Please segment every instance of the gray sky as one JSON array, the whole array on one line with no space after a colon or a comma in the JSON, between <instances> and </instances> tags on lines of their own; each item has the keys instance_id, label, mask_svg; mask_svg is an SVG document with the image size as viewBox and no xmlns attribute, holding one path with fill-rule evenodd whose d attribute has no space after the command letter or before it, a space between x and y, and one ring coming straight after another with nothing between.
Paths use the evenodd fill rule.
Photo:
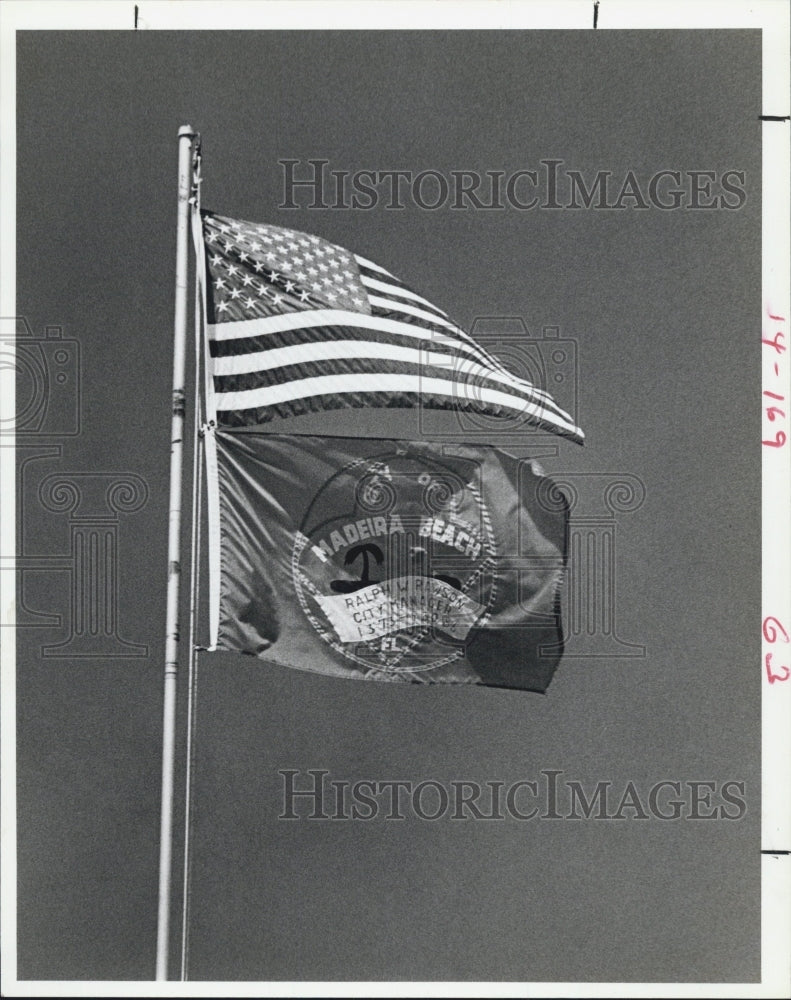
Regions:
<instances>
[{"instance_id":1,"label":"gray sky","mask_svg":"<svg viewBox=\"0 0 791 1000\"><path fill-rule=\"evenodd\" d=\"M759 977L759 686L756 617L759 599L758 357L753 333L760 303L760 35L720 32L25 33L18 46L18 307L36 332L53 323L81 345L82 428L61 453L27 466L22 505L33 554L69 552L68 519L41 508L37 488L50 471L133 472L146 480L149 502L119 521L119 613L122 638L149 646L148 657L90 661L40 656L40 645L66 639L68 629L22 630L19 641L19 974L31 978L148 978L154 959L177 130L186 121L203 133L204 204L223 214L313 231L384 265L467 326L478 317L520 316L535 337L548 325L576 343L580 386L576 402L586 448L563 442L543 463L551 473L632 474L646 486L645 504L617 518L616 629L623 640L645 646L645 658L567 658L544 697L501 691L355 684L268 667L230 654L200 659L191 943L191 974L211 979L456 979L746 981ZM585 782L745 781L748 812L740 822L422 822L320 823L279 821L281 769L314 767L343 779L531 780L550 767ZM556 158L591 180L599 169L647 180L659 170L745 171L747 199L739 210L420 211L283 210L280 159L326 158L336 170L519 170ZM25 582L28 606L68 614L68 575L35 573ZM356 414L355 433L381 433L380 416Z\"/></svg>"}]
</instances>

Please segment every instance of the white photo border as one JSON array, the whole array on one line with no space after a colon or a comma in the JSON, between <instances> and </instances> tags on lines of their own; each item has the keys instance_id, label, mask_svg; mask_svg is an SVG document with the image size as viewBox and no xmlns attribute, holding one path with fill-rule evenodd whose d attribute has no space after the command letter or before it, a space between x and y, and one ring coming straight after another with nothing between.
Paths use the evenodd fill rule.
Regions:
<instances>
[{"instance_id":1,"label":"white photo border","mask_svg":"<svg viewBox=\"0 0 791 1000\"><path fill-rule=\"evenodd\" d=\"M0 317L15 317L16 86L16 32L24 30L129 30L135 26L141 30L314 29L466 29L593 29L594 5L597 9L597 30L640 29L761 29L763 41L763 107L755 112L763 118L762 317L755 316L756 350L762 350L762 440L775 439L781 423L768 417L768 399L791 400L791 349L781 353L767 344L780 333L787 348L791 339L789 216L791 210L789 136L789 6L776 0L714 2L703 0L636 2L629 0L546 2L526 0L413 0L405 2L353 0L254 0L222 3L107 0L68 3L7 0L0 7L0 126L3 138L0 165L2 212L0 287ZM786 646L781 630L791 631L791 429L786 418L785 446L755 444L762 449L763 582L762 597L762 662L751 666L762 673L762 982L733 984L635 983L444 983L316 982L200 983L203 996L322 996L661 997L768 997L788 995L791 930L791 799L791 680L784 684L784 669L791 670L791 646ZM18 981L16 965L16 816L15 646L12 628L2 630L2 993L6 996L141 996L184 997L194 995L196 983ZM0 487L3 509L0 537L4 565L12 568L15 543L14 448L0 447ZM0 573L0 608L14 610L14 572ZM15 403L13 386L4 387L2 417L13 418Z\"/></svg>"}]
</instances>

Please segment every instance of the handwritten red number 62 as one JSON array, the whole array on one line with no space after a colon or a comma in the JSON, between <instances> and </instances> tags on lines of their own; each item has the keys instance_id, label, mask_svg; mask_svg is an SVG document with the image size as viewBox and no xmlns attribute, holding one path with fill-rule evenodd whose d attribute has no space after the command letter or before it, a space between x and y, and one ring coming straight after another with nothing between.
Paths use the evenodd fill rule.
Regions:
<instances>
[{"instance_id":1,"label":"handwritten red number 62","mask_svg":"<svg viewBox=\"0 0 791 1000\"><path fill-rule=\"evenodd\" d=\"M790 641L789 636L782 624L777 618L770 616L763 621L762 631L765 640L770 643L775 643L779 638L786 643ZM775 673L771 667L772 652L767 652L765 656L765 667L769 683L773 684L777 681L787 681L791 675L791 671L787 665L780 666L781 673Z\"/></svg>"}]
</instances>

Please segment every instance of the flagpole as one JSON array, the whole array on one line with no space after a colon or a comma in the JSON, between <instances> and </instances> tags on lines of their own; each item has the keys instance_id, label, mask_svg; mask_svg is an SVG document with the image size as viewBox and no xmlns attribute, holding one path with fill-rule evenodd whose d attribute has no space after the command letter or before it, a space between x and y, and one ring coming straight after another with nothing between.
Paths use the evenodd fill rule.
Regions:
<instances>
[{"instance_id":1,"label":"flagpole","mask_svg":"<svg viewBox=\"0 0 791 1000\"><path fill-rule=\"evenodd\" d=\"M182 126L178 133L178 196L171 439L166 630L163 713L163 740L156 974L156 981L168 980L168 972L171 881L176 702L176 688L178 668L181 526L183 440L185 411L185 370L187 330L189 201L192 191L192 159L193 141L197 133L189 126Z\"/></svg>"}]
</instances>

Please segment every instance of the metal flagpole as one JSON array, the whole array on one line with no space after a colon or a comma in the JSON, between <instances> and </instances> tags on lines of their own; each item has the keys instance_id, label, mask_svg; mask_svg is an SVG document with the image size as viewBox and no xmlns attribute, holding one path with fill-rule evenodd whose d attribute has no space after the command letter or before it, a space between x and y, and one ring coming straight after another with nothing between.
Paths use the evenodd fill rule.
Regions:
<instances>
[{"instance_id":1,"label":"metal flagpole","mask_svg":"<svg viewBox=\"0 0 791 1000\"><path fill-rule=\"evenodd\" d=\"M182 483L182 460L185 408L185 370L187 325L189 199L192 191L193 172L192 155L193 141L197 133L189 126L179 128L177 245L176 258L175 303L169 511L167 600L163 719L163 741L156 975L156 980L167 980L168 972L173 810L173 790L179 629L180 562Z\"/></svg>"}]
</instances>

